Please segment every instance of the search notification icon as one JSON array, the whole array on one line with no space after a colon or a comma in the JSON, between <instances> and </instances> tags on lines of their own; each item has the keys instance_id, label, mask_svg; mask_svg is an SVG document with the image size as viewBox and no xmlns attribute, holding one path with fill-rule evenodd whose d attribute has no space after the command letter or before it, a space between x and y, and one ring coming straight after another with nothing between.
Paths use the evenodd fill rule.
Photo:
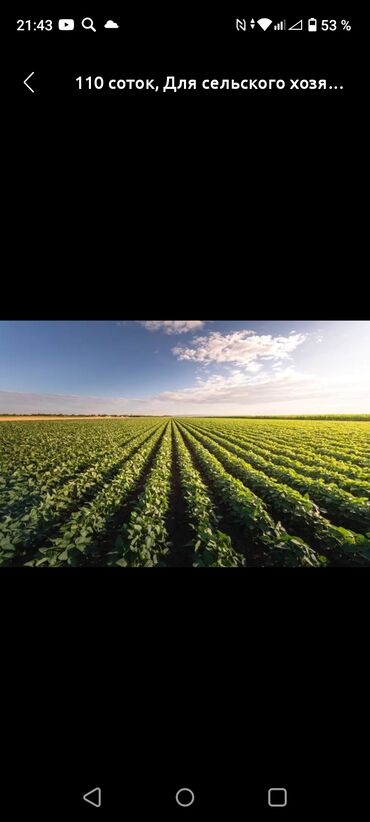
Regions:
<instances>
[{"instance_id":1,"label":"search notification icon","mask_svg":"<svg viewBox=\"0 0 370 822\"><path fill-rule=\"evenodd\" d=\"M95 32L96 32L96 28L94 26L94 22L92 18L86 17L87 18L83 18L82 23L81 22L83 28L88 30L90 29Z\"/></svg>"}]
</instances>

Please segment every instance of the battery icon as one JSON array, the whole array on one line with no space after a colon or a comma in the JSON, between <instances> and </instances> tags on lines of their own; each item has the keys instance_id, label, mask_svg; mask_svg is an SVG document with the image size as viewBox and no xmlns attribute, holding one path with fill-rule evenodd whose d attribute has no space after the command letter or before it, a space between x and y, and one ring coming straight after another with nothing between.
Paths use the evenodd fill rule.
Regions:
<instances>
[{"instance_id":1,"label":"battery icon","mask_svg":"<svg viewBox=\"0 0 370 822\"><path fill-rule=\"evenodd\" d=\"M308 31L311 32L316 32L317 30L317 19L313 18L310 18L308 21Z\"/></svg>"}]
</instances>

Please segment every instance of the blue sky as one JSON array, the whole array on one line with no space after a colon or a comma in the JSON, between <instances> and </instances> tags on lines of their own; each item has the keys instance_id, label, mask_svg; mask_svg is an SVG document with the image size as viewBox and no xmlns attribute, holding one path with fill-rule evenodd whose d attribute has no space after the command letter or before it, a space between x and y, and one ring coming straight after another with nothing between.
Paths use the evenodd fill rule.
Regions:
<instances>
[{"instance_id":1,"label":"blue sky","mask_svg":"<svg viewBox=\"0 0 370 822\"><path fill-rule=\"evenodd\" d=\"M370 322L234 321L150 321L0 321L0 413L72 412L76 413L250 414L370 412Z\"/></svg>"}]
</instances>

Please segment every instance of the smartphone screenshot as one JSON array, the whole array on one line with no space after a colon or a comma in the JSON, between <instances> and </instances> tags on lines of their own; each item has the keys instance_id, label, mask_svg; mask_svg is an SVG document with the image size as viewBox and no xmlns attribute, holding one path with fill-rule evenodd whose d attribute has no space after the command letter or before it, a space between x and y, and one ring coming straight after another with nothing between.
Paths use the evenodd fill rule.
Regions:
<instances>
[{"instance_id":1,"label":"smartphone screenshot","mask_svg":"<svg viewBox=\"0 0 370 822\"><path fill-rule=\"evenodd\" d=\"M0 695L3 708L0 795L5 819L34 813L38 819L195 819L262 820L363 819L368 805L366 634L370 547L370 331L362 251L363 213L360 205L364 163L364 64L360 38L364 15L351 4L256 2L225 4L15 3L6 33L11 49L11 114L7 127L12 178L9 270L3 276L0 334L0 580L3 647ZM232 319L138 320L139 315L183 313Z\"/></svg>"}]
</instances>

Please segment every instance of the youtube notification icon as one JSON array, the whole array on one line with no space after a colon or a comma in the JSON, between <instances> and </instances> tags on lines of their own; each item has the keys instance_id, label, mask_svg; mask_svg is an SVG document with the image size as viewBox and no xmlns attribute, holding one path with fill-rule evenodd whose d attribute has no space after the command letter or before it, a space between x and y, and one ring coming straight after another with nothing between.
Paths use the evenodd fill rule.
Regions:
<instances>
[{"instance_id":1,"label":"youtube notification icon","mask_svg":"<svg viewBox=\"0 0 370 822\"><path fill-rule=\"evenodd\" d=\"M70 31L74 29L75 25L74 20L72 19L64 19L64 18L58 20L58 28L63 31Z\"/></svg>"}]
</instances>

